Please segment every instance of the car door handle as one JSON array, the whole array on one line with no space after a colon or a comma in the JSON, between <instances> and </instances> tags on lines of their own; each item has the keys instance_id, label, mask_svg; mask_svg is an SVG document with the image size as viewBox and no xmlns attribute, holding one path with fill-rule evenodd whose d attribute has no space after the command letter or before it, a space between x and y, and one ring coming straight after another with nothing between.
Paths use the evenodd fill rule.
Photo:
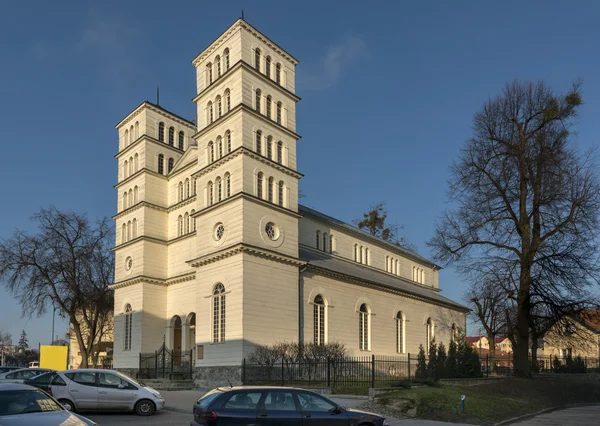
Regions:
<instances>
[{"instance_id":1,"label":"car door handle","mask_svg":"<svg viewBox=\"0 0 600 426\"><path fill-rule=\"evenodd\" d=\"M310 415L312 414L308 413L304 415L304 417L309 418L312 416Z\"/></svg>"},{"instance_id":2,"label":"car door handle","mask_svg":"<svg viewBox=\"0 0 600 426\"><path fill-rule=\"evenodd\" d=\"M75 389L71 389L70 392L71 392L75 393L79 391Z\"/></svg>"},{"instance_id":3,"label":"car door handle","mask_svg":"<svg viewBox=\"0 0 600 426\"><path fill-rule=\"evenodd\" d=\"M107 394L107 392L105 391L99 391L99 394Z\"/></svg>"}]
</instances>

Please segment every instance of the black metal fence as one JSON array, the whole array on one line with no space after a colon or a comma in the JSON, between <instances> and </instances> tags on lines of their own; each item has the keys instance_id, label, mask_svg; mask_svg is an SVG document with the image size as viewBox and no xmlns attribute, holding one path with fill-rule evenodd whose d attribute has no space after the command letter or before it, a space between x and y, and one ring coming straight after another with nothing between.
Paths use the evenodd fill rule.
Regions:
<instances>
[{"instance_id":1,"label":"black metal fence","mask_svg":"<svg viewBox=\"0 0 600 426\"><path fill-rule=\"evenodd\" d=\"M549 355L537 355L535 362L530 354L529 361L531 370L535 373L556 373L571 374L600 372L600 358L592 357L569 357ZM510 375L514 370L513 353L498 355L491 358L487 355L481 358L482 372L487 375L491 374L504 375L502 374Z\"/></svg>"},{"instance_id":2,"label":"black metal fence","mask_svg":"<svg viewBox=\"0 0 600 426\"><path fill-rule=\"evenodd\" d=\"M292 361L282 360L270 365L252 364L244 361L242 367L242 380L245 385L267 385L290 386L321 387L386 387L413 377L416 370L416 356L406 355L395 357L374 356L368 357L352 357L336 360Z\"/></svg>"},{"instance_id":3,"label":"black metal fence","mask_svg":"<svg viewBox=\"0 0 600 426\"><path fill-rule=\"evenodd\" d=\"M152 353L139 353L139 370L137 374L138 378L156 379L160 378L174 380L178 380L191 379L193 370L193 354L192 350L183 352L168 349L163 343L160 349Z\"/></svg>"}]
</instances>

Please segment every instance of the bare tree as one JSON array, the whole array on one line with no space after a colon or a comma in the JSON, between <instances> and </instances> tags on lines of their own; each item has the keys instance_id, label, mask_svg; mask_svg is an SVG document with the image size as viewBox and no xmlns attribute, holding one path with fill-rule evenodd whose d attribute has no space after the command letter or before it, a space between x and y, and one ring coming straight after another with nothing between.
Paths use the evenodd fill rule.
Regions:
<instances>
[{"instance_id":1,"label":"bare tree","mask_svg":"<svg viewBox=\"0 0 600 426\"><path fill-rule=\"evenodd\" d=\"M528 354L532 313L532 294L554 292L569 296L597 282L598 272L597 250L598 216L600 209L600 186L590 152L581 154L571 141L574 118L582 101L580 84L576 82L566 95L557 94L542 82L524 83L516 81L505 86L502 95L488 101L473 119L473 136L466 144L458 161L453 165L449 188L450 196L457 207L444 213L430 242L437 260L446 264L454 263L460 269L472 264L503 262L511 267L518 275L514 297L516 304L514 323L514 351L516 375L530 377ZM533 280L542 271L553 280ZM578 281L571 279L577 275L583 279Z\"/></svg>"},{"instance_id":2,"label":"bare tree","mask_svg":"<svg viewBox=\"0 0 600 426\"><path fill-rule=\"evenodd\" d=\"M354 222L359 229L365 230L374 236L375 236L404 248L415 251L416 247L407 241L399 234L403 227L399 225L391 225L386 222L388 214L386 203L381 202L369 205L369 211L363 214L362 220L355 219Z\"/></svg>"},{"instance_id":3,"label":"bare tree","mask_svg":"<svg viewBox=\"0 0 600 426\"><path fill-rule=\"evenodd\" d=\"M114 269L114 258L110 248L113 234L105 218L96 225L90 224L86 216L71 212L62 212L52 207L40 211L31 218L38 223L39 232L33 236L17 230L11 238L0 240L0 279L10 293L20 301L24 315L42 315L48 307L54 305L69 319L70 325L77 339L82 358L81 367L88 367L88 355L93 353L93 348L106 317L112 315L114 295L109 286L112 282Z\"/></svg>"}]
</instances>

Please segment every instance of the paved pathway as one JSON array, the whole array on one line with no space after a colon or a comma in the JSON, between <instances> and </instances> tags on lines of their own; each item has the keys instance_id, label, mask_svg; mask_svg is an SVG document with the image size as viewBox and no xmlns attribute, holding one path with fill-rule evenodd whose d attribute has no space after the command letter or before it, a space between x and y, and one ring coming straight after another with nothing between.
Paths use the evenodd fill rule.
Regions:
<instances>
[{"instance_id":1,"label":"paved pathway","mask_svg":"<svg viewBox=\"0 0 600 426\"><path fill-rule=\"evenodd\" d=\"M587 406L570 408L551 412L534 417L530 419L515 423L512 423L515 425L528 426L566 426L570 425L583 426L595 426L600 424L600 405L593 406Z\"/></svg>"},{"instance_id":2,"label":"paved pathway","mask_svg":"<svg viewBox=\"0 0 600 426\"><path fill-rule=\"evenodd\" d=\"M83 416L96 422L100 426L174 426L184 426L189 425L192 418L191 414L163 410L148 417L139 416L133 413L82 413Z\"/></svg>"}]
</instances>

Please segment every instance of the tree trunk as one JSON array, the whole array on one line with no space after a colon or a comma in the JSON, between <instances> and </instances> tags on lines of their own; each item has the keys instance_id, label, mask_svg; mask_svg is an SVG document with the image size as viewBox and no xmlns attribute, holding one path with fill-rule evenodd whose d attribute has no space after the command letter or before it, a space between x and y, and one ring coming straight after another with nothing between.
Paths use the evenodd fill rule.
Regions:
<instances>
[{"instance_id":1,"label":"tree trunk","mask_svg":"<svg viewBox=\"0 0 600 426\"><path fill-rule=\"evenodd\" d=\"M521 377L530 378L531 376L528 359L529 345L529 329L531 321L530 290L531 277L530 276L530 266L522 264L520 272L520 286L518 294L518 301L516 323L516 346L514 349L515 375Z\"/></svg>"},{"instance_id":2,"label":"tree trunk","mask_svg":"<svg viewBox=\"0 0 600 426\"><path fill-rule=\"evenodd\" d=\"M79 368L88 368L88 350L84 342L83 336L82 336L80 324L77 321L77 319L71 318L70 322L73 327L73 330L75 334L78 344L82 359Z\"/></svg>"},{"instance_id":3,"label":"tree trunk","mask_svg":"<svg viewBox=\"0 0 600 426\"><path fill-rule=\"evenodd\" d=\"M531 337L532 341L531 346L531 367L533 372L537 372L538 370L537 356L538 344L538 337L536 334L532 333Z\"/></svg>"},{"instance_id":4,"label":"tree trunk","mask_svg":"<svg viewBox=\"0 0 600 426\"><path fill-rule=\"evenodd\" d=\"M495 351L495 337L496 337L495 333L489 333L488 335L489 349L488 353L489 357L488 356L489 363L488 368L489 368L493 371L495 371L494 365Z\"/></svg>"}]
</instances>

